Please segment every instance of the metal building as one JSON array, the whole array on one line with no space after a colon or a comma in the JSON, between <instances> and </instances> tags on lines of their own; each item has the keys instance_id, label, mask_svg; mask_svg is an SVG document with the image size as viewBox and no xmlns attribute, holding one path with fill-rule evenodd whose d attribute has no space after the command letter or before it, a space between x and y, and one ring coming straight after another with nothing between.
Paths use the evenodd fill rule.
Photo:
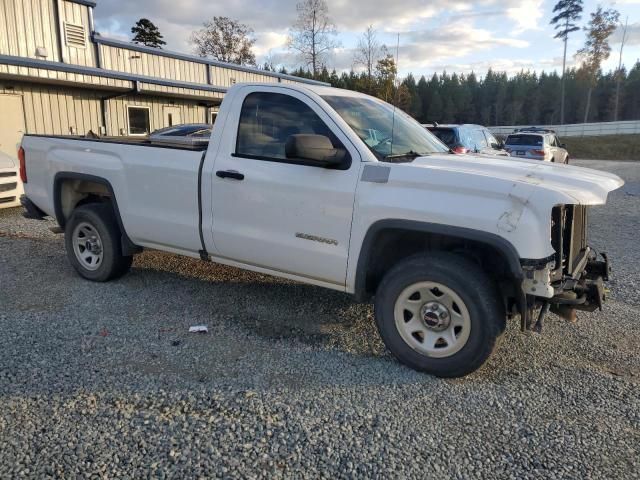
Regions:
<instances>
[{"instance_id":1,"label":"metal building","mask_svg":"<svg viewBox=\"0 0 640 480\"><path fill-rule=\"evenodd\" d=\"M144 135L156 129L181 123L212 123L226 89L235 82L254 81L290 83L298 82L317 83L309 80L138 45L102 37L94 29L93 10L96 5L94 0L0 0L0 150L14 157L23 133L83 135L90 131L107 136Z\"/></svg>"}]
</instances>

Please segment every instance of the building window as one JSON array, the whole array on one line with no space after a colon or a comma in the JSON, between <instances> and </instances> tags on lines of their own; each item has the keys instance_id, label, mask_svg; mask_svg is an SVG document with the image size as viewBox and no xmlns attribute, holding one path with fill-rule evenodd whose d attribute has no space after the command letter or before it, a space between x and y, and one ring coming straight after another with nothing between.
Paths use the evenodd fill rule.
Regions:
<instances>
[{"instance_id":1,"label":"building window","mask_svg":"<svg viewBox=\"0 0 640 480\"><path fill-rule=\"evenodd\" d=\"M128 114L128 135L147 135L150 131L150 112L148 107L127 106Z\"/></svg>"}]
</instances>

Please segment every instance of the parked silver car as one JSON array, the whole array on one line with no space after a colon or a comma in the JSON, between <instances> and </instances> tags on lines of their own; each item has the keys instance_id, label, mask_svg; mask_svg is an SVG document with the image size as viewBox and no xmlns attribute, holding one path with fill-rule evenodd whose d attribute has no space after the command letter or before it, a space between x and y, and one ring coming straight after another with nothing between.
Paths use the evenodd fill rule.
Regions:
<instances>
[{"instance_id":1,"label":"parked silver car","mask_svg":"<svg viewBox=\"0 0 640 480\"><path fill-rule=\"evenodd\" d=\"M149 141L152 143L163 143L175 145L178 144L192 145L201 144L206 144L209 140L213 126L209 124L197 124L184 124L171 126L156 130L149 135Z\"/></svg>"},{"instance_id":2,"label":"parked silver car","mask_svg":"<svg viewBox=\"0 0 640 480\"><path fill-rule=\"evenodd\" d=\"M513 157L524 158L567 164L569 161L569 154L564 144L560 143L557 136L553 130L543 129L533 127L525 129L519 129L515 131L507 137L504 143L505 150Z\"/></svg>"}]
</instances>

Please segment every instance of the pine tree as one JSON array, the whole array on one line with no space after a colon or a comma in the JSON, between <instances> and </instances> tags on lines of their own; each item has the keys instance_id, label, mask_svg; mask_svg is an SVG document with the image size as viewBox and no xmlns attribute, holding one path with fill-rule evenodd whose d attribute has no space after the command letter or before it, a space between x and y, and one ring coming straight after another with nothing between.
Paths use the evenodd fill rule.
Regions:
<instances>
[{"instance_id":1,"label":"pine tree","mask_svg":"<svg viewBox=\"0 0 640 480\"><path fill-rule=\"evenodd\" d=\"M578 21L581 17L583 9L583 4L582 0L559 0L552 11L557 14L551 19L550 24L554 25L557 32L554 38L562 39L564 43L564 48L562 74L561 95L561 115L560 123L564 124L564 110L565 86L564 81L566 66L567 44L569 34L580 29L574 22Z\"/></svg>"},{"instance_id":2,"label":"pine tree","mask_svg":"<svg viewBox=\"0 0 640 480\"><path fill-rule=\"evenodd\" d=\"M162 45L166 45L162 35L156 25L146 18L140 18L131 29L131 33L135 34L132 42L150 47L162 49Z\"/></svg>"}]
</instances>

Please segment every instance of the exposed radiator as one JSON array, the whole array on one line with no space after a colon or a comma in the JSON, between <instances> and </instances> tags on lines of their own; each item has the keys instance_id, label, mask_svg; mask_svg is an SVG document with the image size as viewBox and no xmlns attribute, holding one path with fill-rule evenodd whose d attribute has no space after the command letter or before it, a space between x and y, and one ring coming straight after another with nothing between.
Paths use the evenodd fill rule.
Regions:
<instances>
[{"instance_id":1,"label":"exposed radiator","mask_svg":"<svg viewBox=\"0 0 640 480\"><path fill-rule=\"evenodd\" d=\"M555 206L552 212L551 242L556 254L556 269L562 265L562 270L564 274L572 275L580 262L587 246L587 207L580 205Z\"/></svg>"}]
</instances>

